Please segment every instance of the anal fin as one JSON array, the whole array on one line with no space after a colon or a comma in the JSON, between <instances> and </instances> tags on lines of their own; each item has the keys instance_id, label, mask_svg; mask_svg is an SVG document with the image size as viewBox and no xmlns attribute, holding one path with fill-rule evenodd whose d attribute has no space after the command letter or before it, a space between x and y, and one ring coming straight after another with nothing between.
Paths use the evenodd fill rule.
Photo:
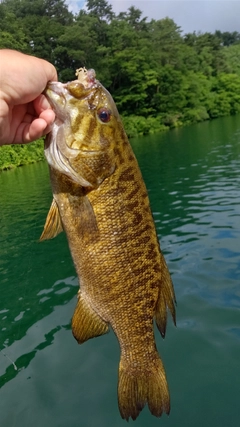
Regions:
<instances>
[{"instance_id":1,"label":"anal fin","mask_svg":"<svg viewBox=\"0 0 240 427\"><path fill-rule=\"evenodd\" d=\"M53 200L50 209L48 213L42 234L40 237L40 241L51 239L55 237L61 232L63 231L62 223L61 220L58 207L56 202L54 198Z\"/></svg>"},{"instance_id":2,"label":"anal fin","mask_svg":"<svg viewBox=\"0 0 240 427\"><path fill-rule=\"evenodd\" d=\"M78 342L80 344L86 341L91 338L93 338L104 334L109 331L109 327L107 323L103 320L101 318L92 308L79 291L78 301L72 320L72 332L75 338Z\"/></svg>"}]
</instances>

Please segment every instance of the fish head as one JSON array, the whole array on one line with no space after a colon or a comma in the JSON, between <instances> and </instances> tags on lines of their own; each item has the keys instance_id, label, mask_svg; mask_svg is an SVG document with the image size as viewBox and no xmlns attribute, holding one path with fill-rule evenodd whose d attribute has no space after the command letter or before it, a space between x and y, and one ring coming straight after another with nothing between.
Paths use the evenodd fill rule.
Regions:
<instances>
[{"instance_id":1,"label":"fish head","mask_svg":"<svg viewBox=\"0 0 240 427\"><path fill-rule=\"evenodd\" d=\"M63 173L79 184L86 187L97 187L107 177L113 173L115 168L114 151L116 143L117 137L116 133L123 129L117 109L113 100L110 94L96 78L94 70L79 69L78 72L78 79L64 84L59 82L50 82L47 86L45 93L56 115L56 119L52 131L46 141L45 148L45 155L50 166Z\"/></svg>"}]
</instances>

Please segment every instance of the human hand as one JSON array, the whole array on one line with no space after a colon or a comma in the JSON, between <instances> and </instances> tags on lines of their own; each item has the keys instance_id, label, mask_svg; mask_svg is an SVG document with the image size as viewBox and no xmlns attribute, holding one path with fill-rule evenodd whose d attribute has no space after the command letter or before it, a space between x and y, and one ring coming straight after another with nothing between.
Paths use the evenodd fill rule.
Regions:
<instances>
[{"instance_id":1,"label":"human hand","mask_svg":"<svg viewBox=\"0 0 240 427\"><path fill-rule=\"evenodd\" d=\"M57 73L55 67L47 61L12 50L4 49L0 51L0 145L7 144L21 143L21 144L33 141L48 133L55 118L55 114L46 98L42 93L48 82L57 80Z\"/></svg>"}]
</instances>

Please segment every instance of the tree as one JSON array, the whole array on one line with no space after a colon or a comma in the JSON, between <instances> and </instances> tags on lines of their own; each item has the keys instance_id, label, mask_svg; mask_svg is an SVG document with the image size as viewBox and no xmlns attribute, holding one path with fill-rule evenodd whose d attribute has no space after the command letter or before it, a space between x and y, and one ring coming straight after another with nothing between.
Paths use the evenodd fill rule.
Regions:
<instances>
[{"instance_id":1,"label":"tree","mask_svg":"<svg viewBox=\"0 0 240 427\"><path fill-rule=\"evenodd\" d=\"M23 52L27 53L29 52L29 48L24 30L22 23L18 22L14 13L6 7L5 3L0 3L0 48L16 49Z\"/></svg>"},{"instance_id":2,"label":"tree","mask_svg":"<svg viewBox=\"0 0 240 427\"><path fill-rule=\"evenodd\" d=\"M225 66L224 59L222 51L222 47L220 38L216 34L214 35L210 33L200 33L196 34L195 32L192 34L186 34L184 37L184 41L187 45L192 47L198 55L199 63L199 70L204 74L209 77L213 75L216 75L220 72L222 72Z\"/></svg>"},{"instance_id":3,"label":"tree","mask_svg":"<svg viewBox=\"0 0 240 427\"><path fill-rule=\"evenodd\" d=\"M181 36L181 29L176 25L172 19L166 18L157 21L153 20L151 21L149 30L152 44L151 53L153 56L152 60L154 60L156 67L170 65L176 68L180 69L182 65L181 60L181 53L180 55L181 47L183 42Z\"/></svg>"},{"instance_id":4,"label":"tree","mask_svg":"<svg viewBox=\"0 0 240 427\"><path fill-rule=\"evenodd\" d=\"M112 6L105 0L87 0L85 9L74 15L69 10L65 0L3 0L0 4L0 47L14 48L47 59L57 67L60 80L67 81L75 78L75 70L80 67L95 68L98 78L112 94L123 117L130 134L134 135L138 132L145 133L189 123L229 114L234 114L239 111L240 41L240 32L189 33L182 36L181 28L170 18L149 21L142 14L141 10L132 6L117 15L113 13Z\"/></svg>"},{"instance_id":5,"label":"tree","mask_svg":"<svg viewBox=\"0 0 240 427\"><path fill-rule=\"evenodd\" d=\"M14 28L14 25L24 29L25 43L26 43L28 52L54 63L55 58L54 51L57 45L59 36L64 32L64 26L70 24L73 20L73 15L69 12L64 0L6 0L1 4L5 8L5 12L11 15L15 24L11 23L10 28ZM18 41L16 38L16 45L11 47L18 49Z\"/></svg>"},{"instance_id":6,"label":"tree","mask_svg":"<svg viewBox=\"0 0 240 427\"><path fill-rule=\"evenodd\" d=\"M226 65L226 71L233 74L237 74L240 75L240 42L239 44L235 44L224 48L223 51L223 55L225 59Z\"/></svg>"},{"instance_id":7,"label":"tree","mask_svg":"<svg viewBox=\"0 0 240 427\"><path fill-rule=\"evenodd\" d=\"M214 96L214 104L212 109L210 109L210 116L213 117L226 116L224 115L236 114L240 112L240 75L232 74L220 74L215 80L212 89Z\"/></svg>"},{"instance_id":8,"label":"tree","mask_svg":"<svg viewBox=\"0 0 240 427\"><path fill-rule=\"evenodd\" d=\"M108 4L109 3L105 0L87 0L86 6L87 10L90 15L93 15L99 19L99 21L103 21L108 22L114 17L114 13L112 10L112 6Z\"/></svg>"},{"instance_id":9,"label":"tree","mask_svg":"<svg viewBox=\"0 0 240 427\"><path fill-rule=\"evenodd\" d=\"M97 51L99 47L98 40L98 36L95 30L96 23L98 18L90 15L83 11L80 11L79 15L77 16L72 25L65 27L63 34L59 36L58 45L55 50L55 61L60 71L60 78L64 81L72 79L74 76L74 72L76 69L84 66L90 68L95 68L98 72L98 60L99 56Z\"/></svg>"},{"instance_id":10,"label":"tree","mask_svg":"<svg viewBox=\"0 0 240 427\"><path fill-rule=\"evenodd\" d=\"M220 39L223 46L230 46L234 44L239 44L240 42L240 33L236 32L238 31L230 32L222 32L218 30L216 31L215 32L215 36L216 36Z\"/></svg>"}]
</instances>

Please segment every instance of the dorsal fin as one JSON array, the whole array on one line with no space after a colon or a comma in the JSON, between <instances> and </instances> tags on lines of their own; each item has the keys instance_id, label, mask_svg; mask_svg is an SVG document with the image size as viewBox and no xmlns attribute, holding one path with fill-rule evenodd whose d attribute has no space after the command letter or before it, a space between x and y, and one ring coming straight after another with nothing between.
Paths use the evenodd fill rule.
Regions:
<instances>
[{"instance_id":1,"label":"dorsal fin","mask_svg":"<svg viewBox=\"0 0 240 427\"><path fill-rule=\"evenodd\" d=\"M44 229L40 238L40 241L51 239L55 237L61 232L63 231L62 223L61 220L58 207L56 202L54 198L47 216L45 224Z\"/></svg>"}]
</instances>

